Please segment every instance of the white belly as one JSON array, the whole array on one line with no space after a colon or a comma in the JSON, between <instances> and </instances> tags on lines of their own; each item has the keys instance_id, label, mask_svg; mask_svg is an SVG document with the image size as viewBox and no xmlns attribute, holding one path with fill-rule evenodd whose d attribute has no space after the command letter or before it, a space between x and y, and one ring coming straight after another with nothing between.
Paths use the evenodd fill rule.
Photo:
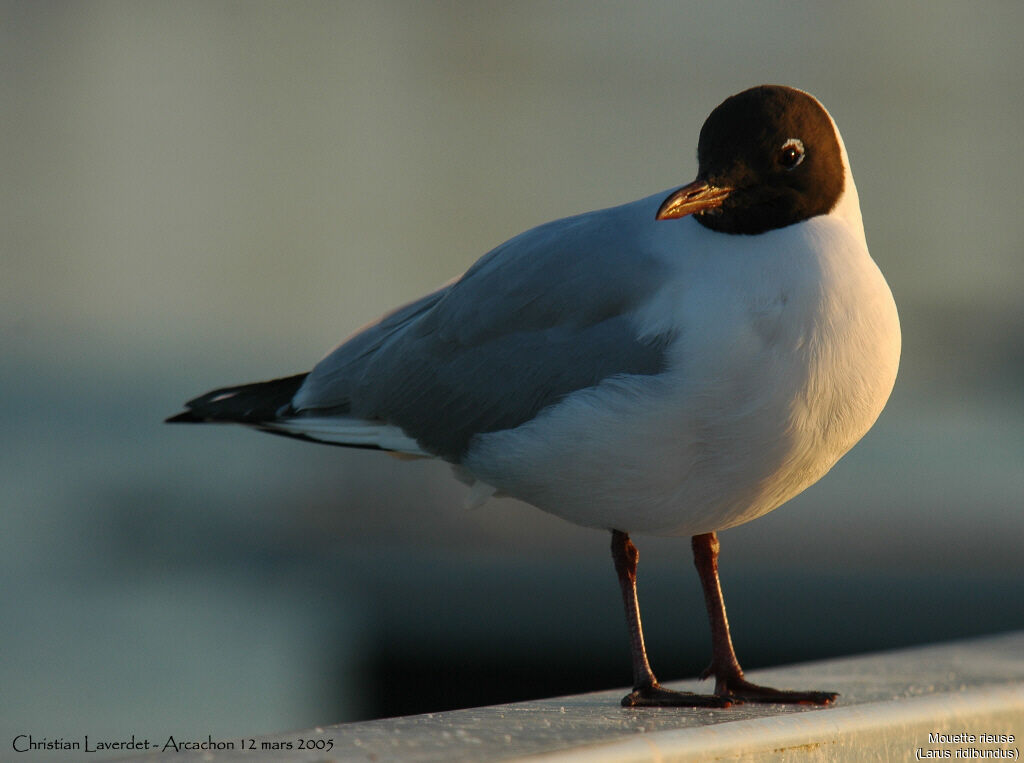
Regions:
<instances>
[{"instance_id":1,"label":"white belly","mask_svg":"<svg viewBox=\"0 0 1024 763\"><path fill-rule=\"evenodd\" d=\"M667 535L690 535L738 525L770 511L818 480L873 424L890 394L898 366L900 335L895 306L886 283L860 241L846 237L824 217L772 233L776 246L732 247L727 255L710 245L678 267L678 276L667 282L645 312L636 316L639 333L676 331L667 371L657 376L623 376L574 393L518 428L476 436L461 467L474 478L579 525ZM741 267L720 267L723 255L742 259Z\"/></svg>"}]
</instances>

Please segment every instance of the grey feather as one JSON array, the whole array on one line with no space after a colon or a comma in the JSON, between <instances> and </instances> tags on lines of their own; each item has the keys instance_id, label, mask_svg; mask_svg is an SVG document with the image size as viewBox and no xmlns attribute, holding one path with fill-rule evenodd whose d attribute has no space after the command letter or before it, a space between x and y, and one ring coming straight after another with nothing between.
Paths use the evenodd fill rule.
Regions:
<instances>
[{"instance_id":1,"label":"grey feather","mask_svg":"<svg viewBox=\"0 0 1024 763\"><path fill-rule=\"evenodd\" d=\"M663 265L642 250L646 236L634 207L646 201L556 221L525 232L486 254L457 281L386 316L333 351L314 368L292 402L297 412L319 413L326 409L397 425L428 451L457 463L475 434L517 427L568 394L619 374L659 374L664 368L667 336L639 338L631 314L662 283ZM608 246L609 240L640 242L641 247L619 252ZM638 228L625 236L623 228ZM655 226L653 210L648 225Z\"/></svg>"}]
</instances>

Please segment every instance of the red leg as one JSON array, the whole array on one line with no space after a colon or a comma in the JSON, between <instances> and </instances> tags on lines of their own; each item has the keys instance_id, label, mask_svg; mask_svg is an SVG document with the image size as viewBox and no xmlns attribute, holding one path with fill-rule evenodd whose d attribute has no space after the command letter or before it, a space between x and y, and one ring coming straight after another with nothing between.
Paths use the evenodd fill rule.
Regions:
<instances>
[{"instance_id":1,"label":"red leg","mask_svg":"<svg viewBox=\"0 0 1024 763\"><path fill-rule=\"evenodd\" d=\"M626 533L613 530L611 548L616 570L621 588L630 638L633 667L633 691L621 700L624 707L647 706L728 707L734 703L729 698L674 691L661 687L650 667L645 649L636 590L636 576L638 552Z\"/></svg>"},{"instance_id":2,"label":"red leg","mask_svg":"<svg viewBox=\"0 0 1024 763\"><path fill-rule=\"evenodd\" d=\"M713 532L692 537L694 561L702 583L711 628L712 642L712 662L700 677L704 679L714 674L716 681L715 692L717 696L733 698L743 701L767 703L791 703L825 705L834 702L838 695L834 692L778 690L753 684L746 680L736 657L731 639L718 572L717 560L720 546L716 534Z\"/></svg>"}]
</instances>

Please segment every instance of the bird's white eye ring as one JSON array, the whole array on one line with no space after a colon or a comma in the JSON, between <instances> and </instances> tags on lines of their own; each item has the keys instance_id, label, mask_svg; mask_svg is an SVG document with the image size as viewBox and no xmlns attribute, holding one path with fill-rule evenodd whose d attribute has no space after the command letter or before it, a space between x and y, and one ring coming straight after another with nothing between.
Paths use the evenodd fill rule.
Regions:
<instances>
[{"instance_id":1,"label":"bird's white eye ring","mask_svg":"<svg viewBox=\"0 0 1024 763\"><path fill-rule=\"evenodd\" d=\"M804 146L801 140L797 138L790 138L784 143L780 149L777 157L779 164L787 170L791 170L798 166L803 160L805 156L805 151Z\"/></svg>"}]
</instances>

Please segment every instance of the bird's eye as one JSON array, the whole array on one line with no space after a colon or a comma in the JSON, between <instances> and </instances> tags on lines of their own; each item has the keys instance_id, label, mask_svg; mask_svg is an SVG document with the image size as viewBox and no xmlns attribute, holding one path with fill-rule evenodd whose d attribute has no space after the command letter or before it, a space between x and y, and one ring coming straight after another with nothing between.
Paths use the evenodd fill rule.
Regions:
<instances>
[{"instance_id":1,"label":"bird's eye","mask_svg":"<svg viewBox=\"0 0 1024 763\"><path fill-rule=\"evenodd\" d=\"M779 150L777 158L779 164L787 170L791 170L798 166L803 160L805 155L804 145L801 140L796 138L789 138L782 146Z\"/></svg>"}]
</instances>

